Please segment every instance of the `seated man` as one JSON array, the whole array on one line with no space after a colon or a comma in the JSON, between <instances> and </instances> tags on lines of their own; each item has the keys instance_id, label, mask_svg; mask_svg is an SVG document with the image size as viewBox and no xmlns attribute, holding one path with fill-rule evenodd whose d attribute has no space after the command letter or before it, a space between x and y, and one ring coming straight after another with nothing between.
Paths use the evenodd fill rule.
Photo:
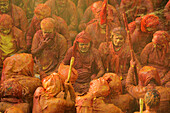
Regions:
<instances>
[{"instance_id":1,"label":"seated man","mask_svg":"<svg viewBox=\"0 0 170 113\"><path fill-rule=\"evenodd\" d=\"M159 85L161 85L161 84L159 75L157 69L151 66L145 66L141 68L140 67L138 71L137 69L137 73L138 75L136 77L134 67L138 65L138 64L134 63L136 62L131 61L131 67L129 68L128 75L126 81L126 86L128 93L138 100L140 98L144 98L145 93L150 90L152 89L156 89L160 94L160 106L158 110L157 109L157 113L169 113L170 111L169 106L170 108L170 102L169 104L170 99L169 94L170 88L164 87Z\"/></svg>"},{"instance_id":2,"label":"seated man","mask_svg":"<svg viewBox=\"0 0 170 113\"><path fill-rule=\"evenodd\" d=\"M43 4L40 4L35 8L34 13L35 15L32 20L29 27L28 26L28 30L26 35L27 43L27 49L30 51L32 43L32 40L34 35L37 31L41 29L40 24L40 22L44 19L48 17L51 17L55 20L55 30L62 35L67 39L67 43L68 43L70 48L71 44L71 39L70 41L69 36L68 27L65 21L60 17L54 15L54 14L51 16L51 10L47 5Z\"/></svg>"},{"instance_id":3,"label":"seated man","mask_svg":"<svg viewBox=\"0 0 170 113\"><path fill-rule=\"evenodd\" d=\"M77 34L77 28L78 22L77 9L74 3L70 0L48 0L44 3L51 8L52 12L52 14L56 14L55 15L60 17L64 19L66 22L68 26L70 37L72 41L74 40Z\"/></svg>"},{"instance_id":4,"label":"seated man","mask_svg":"<svg viewBox=\"0 0 170 113\"><path fill-rule=\"evenodd\" d=\"M83 93L87 92L89 88L89 84L92 79L97 78L103 75L104 73L104 68L101 59L100 55L98 52L98 50L92 47L92 42L90 37L89 34L84 31L81 31L77 36L74 42L74 45L70 48L68 50L63 61L63 62L65 65L69 65L70 63L71 57L73 56L75 57L75 61L73 65L73 66L78 72L78 78L73 86L74 86L76 92Z\"/></svg>"},{"instance_id":5,"label":"seated man","mask_svg":"<svg viewBox=\"0 0 170 113\"><path fill-rule=\"evenodd\" d=\"M143 49L146 45L152 41L153 33L159 29L160 22L159 21L159 17L152 14L149 14L144 16L140 19L139 17L136 22L136 27L134 31L131 36L132 43L133 45L134 51L136 54L139 60L139 57Z\"/></svg>"},{"instance_id":6,"label":"seated man","mask_svg":"<svg viewBox=\"0 0 170 113\"><path fill-rule=\"evenodd\" d=\"M37 87L41 86L41 83L39 79L34 77L33 69L34 63L33 59L31 54L21 53L23 54L16 54L10 57L6 58L4 62L3 63L3 68L1 81L0 90L0 112L4 111L8 108L14 106L21 109L22 110L27 110L31 111L30 108L32 106L33 94Z\"/></svg>"},{"instance_id":7,"label":"seated man","mask_svg":"<svg viewBox=\"0 0 170 113\"><path fill-rule=\"evenodd\" d=\"M11 17L12 16L10 16L6 14L2 14L0 17L0 43L1 41L0 46L0 73L2 70L2 64L5 59L6 58L16 53L20 53L26 51L25 40L23 32L19 29L14 26L13 25L13 21ZM0 74L1 76L1 72Z\"/></svg>"},{"instance_id":8,"label":"seated man","mask_svg":"<svg viewBox=\"0 0 170 113\"><path fill-rule=\"evenodd\" d=\"M49 75L53 72L57 72L58 68L60 64L63 59L67 49L67 42L65 38L61 35L55 31L54 27L54 19L50 18L46 18L41 21L41 30L37 31L34 36L32 44L31 52L35 58L36 64L37 65L48 75Z\"/></svg>"},{"instance_id":9,"label":"seated man","mask_svg":"<svg viewBox=\"0 0 170 113\"><path fill-rule=\"evenodd\" d=\"M125 29L119 27L117 28L113 28L115 29L111 30L111 35L110 37L111 41L109 43L105 42L101 43L98 50L101 55L102 59L105 69L106 72L110 72L118 74L121 77L123 89L125 85L125 82L128 70L130 66L130 60L131 58L130 53L130 49L128 44L126 40L127 34ZM124 89L123 90L124 92Z\"/></svg>"},{"instance_id":10,"label":"seated man","mask_svg":"<svg viewBox=\"0 0 170 113\"><path fill-rule=\"evenodd\" d=\"M26 15L26 13L19 7L13 4L12 5L12 0L0 0L0 14L6 14L11 15L12 19L13 19L14 23L13 22L14 26L15 26L24 32L25 35L28 25L28 21Z\"/></svg>"},{"instance_id":11,"label":"seated man","mask_svg":"<svg viewBox=\"0 0 170 113\"><path fill-rule=\"evenodd\" d=\"M80 18L82 18L78 27L79 29L79 31L85 30L88 25L97 21L100 17L99 17L101 10L103 2L101 0L96 2L95 2L86 9L83 16ZM108 5L108 18L112 20L111 21L114 23L115 26L119 25L119 21L118 14L115 8L109 4Z\"/></svg>"},{"instance_id":12,"label":"seated man","mask_svg":"<svg viewBox=\"0 0 170 113\"><path fill-rule=\"evenodd\" d=\"M145 47L142 51L140 56L141 62L143 65L147 65L152 66L156 68L158 70L161 81L161 84L164 85L168 82L170 82L170 70L169 72L170 65L168 53L169 44L168 39L169 36L167 32L165 31L156 31L153 35L153 37L152 42L151 42L145 46Z\"/></svg>"},{"instance_id":13,"label":"seated man","mask_svg":"<svg viewBox=\"0 0 170 113\"><path fill-rule=\"evenodd\" d=\"M74 90L71 84L71 81L70 83L64 82L64 85L61 80L61 78L57 75L59 74L52 74L49 76L45 77L42 81L42 83L43 87L38 87L35 92L34 95L34 99L33 101L34 103L32 112L35 113L63 113L67 110L71 110L75 105L75 98L76 98ZM65 90L65 92L67 88L69 95L70 93L70 99L68 95L66 98L67 99L63 99L65 98L59 95L64 92L62 91Z\"/></svg>"}]
</instances>

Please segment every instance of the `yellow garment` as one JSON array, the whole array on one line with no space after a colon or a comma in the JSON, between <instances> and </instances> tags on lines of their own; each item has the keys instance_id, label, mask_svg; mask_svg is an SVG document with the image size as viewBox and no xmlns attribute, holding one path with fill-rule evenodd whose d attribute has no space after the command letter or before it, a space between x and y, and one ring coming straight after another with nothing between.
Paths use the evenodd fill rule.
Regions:
<instances>
[{"instance_id":1,"label":"yellow garment","mask_svg":"<svg viewBox=\"0 0 170 113\"><path fill-rule=\"evenodd\" d=\"M1 36L0 40L1 44L0 42L0 49L2 52L2 56L6 56L9 55L15 51L14 45L12 41L12 34L11 33L8 35L4 35L0 34L0 38Z\"/></svg>"}]
</instances>

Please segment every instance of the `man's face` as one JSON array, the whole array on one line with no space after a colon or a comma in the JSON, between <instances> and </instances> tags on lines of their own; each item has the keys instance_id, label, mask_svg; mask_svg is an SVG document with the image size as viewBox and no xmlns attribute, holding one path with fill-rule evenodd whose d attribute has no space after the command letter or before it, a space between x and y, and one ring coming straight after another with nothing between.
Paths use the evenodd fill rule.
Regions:
<instances>
[{"instance_id":1,"label":"man's face","mask_svg":"<svg viewBox=\"0 0 170 113\"><path fill-rule=\"evenodd\" d=\"M43 36L43 37L47 38L48 37L52 34L53 34L54 30L52 29L46 29L42 28Z\"/></svg>"},{"instance_id":2,"label":"man's face","mask_svg":"<svg viewBox=\"0 0 170 113\"><path fill-rule=\"evenodd\" d=\"M112 41L114 45L114 46L119 47L121 47L124 43L124 37L122 35L118 34L113 34L112 37Z\"/></svg>"},{"instance_id":3,"label":"man's face","mask_svg":"<svg viewBox=\"0 0 170 113\"><path fill-rule=\"evenodd\" d=\"M79 51L83 53L85 53L89 51L90 46L90 42L88 43L80 43L79 41L78 45Z\"/></svg>"},{"instance_id":4,"label":"man's face","mask_svg":"<svg viewBox=\"0 0 170 113\"><path fill-rule=\"evenodd\" d=\"M11 29L9 28L5 28L7 29L0 29L0 32L3 34L8 35L11 31Z\"/></svg>"},{"instance_id":5,"label":"man's face","mask_svg":"<svg viewBox=\"0 0 170 113\"><path fill-rule=\"evenodd\" d=\"M3 13L7 13L9 10L9 1L1 1L0 4L0 11Z\"/></svg>"},{"instance_id":6,"label":"man's face","mask_svg":"<svg viewBox=\"0 0 170 113\"><path fill-rule=\"evenodd\" d=\"M158 44L154 44L156 43L153 44L155 48L157 48L161 50L162 49L162 45ZM159 36L156 35L152 38L157 38Z\"/></svg>"}]
</instances>

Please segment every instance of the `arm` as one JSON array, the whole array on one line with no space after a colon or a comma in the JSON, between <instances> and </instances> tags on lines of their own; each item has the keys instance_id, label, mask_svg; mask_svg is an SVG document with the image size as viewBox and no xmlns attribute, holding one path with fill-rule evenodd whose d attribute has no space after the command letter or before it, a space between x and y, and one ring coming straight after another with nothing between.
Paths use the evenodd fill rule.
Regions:
<instances>
[{"instance_id":1,"label":"arm","mask_svg":"<svg viewBox=\"0 0 170 113\"><path fill-rule=\"evenodd\" d=\"M27 30L28 24L28 20L26 16L26 14L21 8L21 10L18 15L20 15L20 27L24 33L24 37Z\"/></svg>"},{"instance_id":2,"label":"arm","mask_svg":"<svg viewBox=\"0 0 170 113\"><path fill-rule=\"evenodd\" d=\"M95 61L97 68L96 66L97 70L99 70L96 77L95 76L96 79L100 77L104 74L105 71L103 65L100 54L99 53L96 49L95 52Z\"/></svg>"},{"instance_id":3,"label":"arm","mask_svg":"<svg viewBox=\"0 0 170 113\"><path fill-rule=\"evenodd\" d=\"M72 47L68 49L66 54L62 62L63 62L64 65L70 65L70 61L72 56L73 48L74 47Z\"/></svg>"},{"instance_id":4,"label":"arm","mask_svg":"<svg viewBox=\"0 0 170 113\"><path fill-rule=\"evenodd\" d=\"M19 43L19 51L18 49L17 53L22 53L26 51L26 43L25 38L23 32L18 29L19 30L19 34L17 35L19 40L18 39ZM15 31L14 30L14 32L15 32Z\"/></svg>"},{"instance_id":5,"label":"arm","mask_svg":"<svg viewBox=\"0 0 170 113\"><path fill-rule=\"evenodd\" d=\"M135 83L136 79L135 80L134 66L136 64L131 65L131 67L129 69L128 74L126 80L126 88L129 94L136 98L137 99L141 98L142 97L143 99L145 92L146 94L146 90L145 87L139 86Z\"/></svg>"},{"instance_id":6,"label":"arm","mask_svg":"<svg viewBox=\"0 0 170 113\"><path fill-rule=\"evenodd\" d=\"M151 51L150 52L151 48L149 46L152 44L150 43L149 45L148 43L142 51L140 55L140 60L141 58L140 62L141 60L142 65L147 65L148 63L149 55Z\"/></svg>"},{"instance_id":7,"label":"arm","mask_svg":"<svg viewBox=\"0 0 170 113\"><path fill-rule=\"evenodd\" d=\"M39 34L39 30L38 33L37 31L33 38L31 50L31 53L36 56L38 55L36 54L38 54L44 49L44 45L42 43L40 47L39 45L40 41L39 36L40 38Z\"/></svg>"},{"instance_id":8,"label":"arm","mask_svg":"<svg viewBox=\"0 0 170 113\"><path fill-rule=\"evenodd\" d=\"M30 49L32 44L32 40L35 33L36 32L35 29L34 24L35 26L34 19L35 21L35 16L34 16L29 27L28 28L27 34L26 35L26 39L27 49Z\"/></svg>"}]
</instances>

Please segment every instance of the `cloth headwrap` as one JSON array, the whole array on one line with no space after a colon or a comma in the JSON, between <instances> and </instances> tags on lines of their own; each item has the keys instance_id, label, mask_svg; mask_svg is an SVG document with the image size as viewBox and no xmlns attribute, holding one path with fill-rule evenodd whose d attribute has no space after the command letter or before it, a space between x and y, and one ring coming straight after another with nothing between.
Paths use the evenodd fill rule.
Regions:
<instances>
[{"instance_id":1,"label":"cloth headwrap","mask_svg":"<svg viewBox=\"0 0 170 113\"><path fill-rule=\"evenodd\" d=\"M147 15L142 18L141 25L141 30L142 32L146 32L151 33L147 31L147 28L150 27L156 27L159 23L159 17L156 16L152 14L151 15Z\"/></svg>"},{"instance_id":2,"label":"cloth headwrap","mask_svg":"<svg viewBox=\"0 0 170 113\"><path fill-rule=\"evenodd\" d=\"M114 28L111 32L112 35L117 34L119 34L123 36L125 40L127 36L126 30L120 27L115 27L117 28Z\"/></svg>"},{"instance_id":3,"label":"cloth headwrap","mask_svg":"<svg viewBox=\"0 0 170 113\"><path fill-rule=\"evenodd\" d=\"M122 86L120 78L117 74L111 73L105 73L103 76L103 77L108 83L112 94L119 95L117 94L122 94Z\"/></svg>"},{"instance_id":4,"label":"cloth headwrap","mask_svg":"<svg viewBox=\"0 0 170 113\"><path fill-rule=\"evenodd\" d=\"M155 81L157 85L161 85L159 74L157 70L155 70L157 69L151 66L144 66L141 70L140 68L139 75L139 80L142 86L147 86L151 80L154 80Z\"/></svg>"},{"instance_id":5,"label":"cloth headwrap","mask_svg":"<svg viewBox=\"0 0 170 113\"><path fill-rule=\"evenodd\" d=\"M1 82L9 78L11 78L11 76L15 75L16 77L16 74L27 76L31 76L35 75L32 73L34 73L33 71L34 63L33 58L31 54L23 53L19 53L21 54L16 54L10 57L8 57L4 60L3 65L3 69L2 73Z\"/></svg>"},{"instance_id":6,"label":"cloth headwrap","mask_svg":"<svg viewBox=\"0 0 170 113\"><path fill-rule=\"evenodd\" d=\"M48 5L42 4L40 4L35 8L34 12L35 14L44 16L45 17L49 17L51 15L51 11L50 7L46 6Z\"/></svg>"},{"instance_id":7,"label":"cloth headwrap","mask_svg":"<svg viewBox=\"0 0 170 113\"><path fill-rule=\"evenodd\" d=\"M41 23L41 30L43 28L45 30L49 30L54 29L55 25L55 20L52 18L46 18L42 20Z\"/></svg>"},{"instance_id":8,"label":"cloth headwrap","mask_svg":"<svg viewBox=\"0 0 170 113\"><path fill-rule=\"evenodd\" d=\"M158 106L160 103L160 94L157 90L153 89L154 90L150 90L145 94L144 98L145 102L145 104L151 108L153 108L158 107Z\"/></svg>"},{"instance_id":9,"label":"cloth headwrap","mask_svg":"<svg viewBox=\"0 0 170 113\"><path fill-rule=\"evenodd\" d=\"M62 80L60 78L58 74L59 73L52 73L52 74L46 77L42 80L42 84L45 90L46 94L49 94L47 95L53 97L54 96L58 93L60 92L58 92L59 90L62 91L63 89Z\"/></svg>"},{"instance_id":10,"label":"cloth headwrap","mask_svg":"<svg viewBox=\"0 0 170 113\"><path fill-rule=\"evenodd\" d=\"M91 42L91 46L92 46L91 37L88 33L83 30L83 31L79 33L76 37L74 41L73 48L73 56L75 56L75 54L78 49L78 42L83 43L87 43Z\"/></svg>"},{"instance_id":11,"label":"cloth headwrap","mask_svg":"<svg viewBox=\"0 0 170 113\"><path fill-rule=\"evenodd\" d=\"M0 29L3 29L1 28L6 29L11 29L13 25L13 19L11 18L12 17L6 14L2 14L1 16L0 14Z\"/></svg>"},{"instance_id":12,"label":"cloth headwrap","mask_svg":"<svg viewBox=\"0 0 170 113\"><path fill-rule=\"evenodd\" d=\"M153 34L153 38L152 41L154 44L158 44L162 46L163 50L162 48L163 51L162 60L164 60L166 52L167 52L168 48L168 43L170 40L168 33L165 31L157 31Z\"/></svg>"}]
</instances>

